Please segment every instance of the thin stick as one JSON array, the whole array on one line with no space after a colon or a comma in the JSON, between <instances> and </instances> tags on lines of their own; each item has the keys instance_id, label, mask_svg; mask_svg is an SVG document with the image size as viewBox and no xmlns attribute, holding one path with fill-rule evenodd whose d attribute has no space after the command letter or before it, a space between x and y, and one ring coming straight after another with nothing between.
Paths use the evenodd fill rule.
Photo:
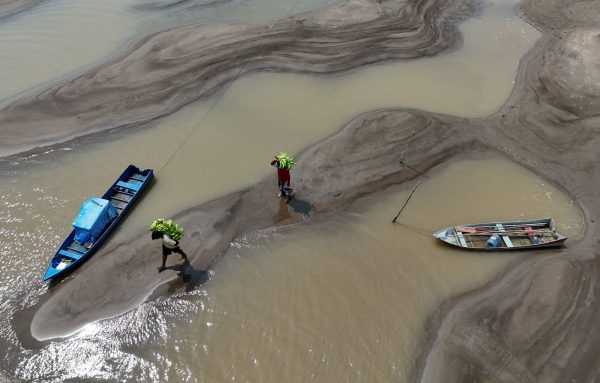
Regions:
<instances>
[{"instance_id":1,"label":"thin stick","mask_svg":"<svg viewBox=\"0 0 600 383\"><path fill-rule=\"evenodd\" d=\"M408 203L413 194L419 185L421 181L419 180L411 192L409 196L403 206L400 210L397 215L393 220L392 223L395 223L397 219Z\"/></svg>"},{"instance_id":2,"label":"thin stick","mask_svg":"<svg viewBox=\"0 0 600 383\"><path fill-rule=\"evenodd\" d=\"M400 163L404 166L420 175L424 177L429 179L430 177L423 173L415 169L401 161Z\"/></svg>"},{"instance_id":3,"label":"thin stick","mask_svg":"<svg viewBox=\"0 0 600 383\"><path fill-rule=\"evenodd\" d=\"M406 145L403 151L400 159L400 163L404 166L415 172L420 175L426 178L430 178L428 176L423 173L404 163L406 155L406 153L411 142L417 130L413 130L410 135Z\"/></svg>"},{"instance_id":4,"label":"thin stick","mask_svg":"<svg viewBox=\"0 0 600 383\"><path fill-rule=\"evenodd\" d=\"M411 142L413 137L416 132L416 130L413 130L410 135L407 143L401 156L400 161L402 163L404 162L405 156L408 148Z\"/></svg>"}]
</instances>

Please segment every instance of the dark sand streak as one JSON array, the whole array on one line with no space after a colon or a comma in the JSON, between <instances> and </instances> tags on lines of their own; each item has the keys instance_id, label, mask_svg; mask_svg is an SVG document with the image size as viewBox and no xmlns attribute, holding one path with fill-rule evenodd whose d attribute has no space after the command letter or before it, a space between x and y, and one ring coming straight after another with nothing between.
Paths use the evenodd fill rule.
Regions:
<instances>
[{"instance_id":1,"label":"dark sand streak","mask_svg":"<svg viewBox=\"0 0 600 383\"><path fill-rule=\"evenodd\" d=\"M129 51L90 71L40 92L24 96L0 110L0 156L12 155L95 132L140 124L170 114L193 101L209 97L240 76L259 71L275 71L320 74L338 73L372 63L433 55L456 45L459 34L456 27L456 21L473 13L473 8L457 0L449 2L438 0L414 1L391 0L382 3L366 0L351 0L319 11L311 12L269 23L250 24L196 25L172 29L146 38L133 46Z\"/></svg>"},{"instance_id":2,"label":"dark sand streak","mask_svg":"<svg viewBox=\"0 0 600 383\"><path fill-rule=\"evenodd\" d=\"M205 7L225 3L232 0L140 0L138 4L134 5L133 8L141 10L146 10L150 11L155 10L161 10L178 7L185 7L185 9L188 9L200 7Z\"/></svg>"},{"instance_id":3,"label":"dark sand streak","mask_svg":"<svg viewBox=\"0 0 600 383\"><path fill-rule=\"evenodd\" d=\"M32 8L43 2L45 0L0 0L0 21L5 18L16 15Z\"/></svg>"}]
</instances>

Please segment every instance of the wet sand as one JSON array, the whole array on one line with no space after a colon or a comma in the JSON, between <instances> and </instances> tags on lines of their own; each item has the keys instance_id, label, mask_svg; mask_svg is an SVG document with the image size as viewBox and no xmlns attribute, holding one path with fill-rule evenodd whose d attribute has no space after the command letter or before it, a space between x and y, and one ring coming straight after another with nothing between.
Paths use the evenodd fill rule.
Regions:
<instances>
[{"instance_id":1,"label":"wet sand","mask_svg":"<svg viewBox=\"0 0 600 383\"><path fill-rule=\"evenodd\" d=\"M231 0L154 0L142 0L139 5L135 7L139 9L150 10L155 10L174 6L185 5L196 7L208 6L224 2Z\"/></svg>"},{"instance_id":2,"label":"wet sand","mask_svg":"<svg viewBox=\"0 0 600 383\"><path fill-rule=\"evenodd\" d=\"M534 382L595 381L600 375L600 336L593 326L600 321L600 309L598 305L600 263L597 250L600 234L597 221L600 214L598 152L600 140L597 129L600 118L600 53L600 27L597 22L600 12L600 4L596 2L529 1L521 4L522 13L534 25L544 31L544 37L523 61L516 87L508 103L497 115L479 122L483 139L491 146L563 188L579 203L585 216L586 230L584 238L576 243L570 242L560 255L542 256L533 254L518 265L482 288L446 302L430 319L428 339L423 347L421 359L413 375L413 381L467 381Z\"/></svg>"},{"instance_id":3,"label":"wet sand","mask_svg":"<svg viewBox=\"0 0 600 383\"><path fill-rule=\"evenodd\" d=\"M273 180L267 179L251 188L213 201L175 215L174 219L187 229L181 245L190 254L194 254L193 268L204 269L227 248L235 237L278 224L298 222L310 215L339 212L360 196L415 177L413 172L398 165L402 150L413 130L419 129L412 140L420 142L413 149L421 154L414 156L414 161L424 170L473 144L468 135L457 133L465 128L459 122L454 129L447 122L400 111L383 111L361 117L349 125L341 132L320 143L299 156L299 164L294 171L297 197L281 207L280 200L274 197ZM156 274L157 260L155 256L157 243L148 240L149 234L145 232L127 243L106 250L106 254L91 258L72 280L56 287L51 297L34 316L31 329L34 337L41 340L67 334L73 329L94 320L115 316L144 301L155 288L176 276L166 273ZM272 218L281 210L290 206L290 216L282 215L282 220ZM446 137L448 142L440 145L432 145L439 137ZM126 277L113 270L127 270ZM374 149L379 156L373 157ZM421 150L429 146L432 150Z\"/></svg>"},{"instance_id":4,"label":"wet sand","mask_svg":"<svg viewBox=\"0 0 600 383\"><path fill-rule=\"evenodd\" d=\"M578 203L585 215L586 230L583 240L571 242L557 255L532 254L480 289L449 300L431 316L413 381L570 381L590 381L599 375L600 340L592 326L600 319L597 303L599 262L596 248L600 234L596 219L600 211L598 158L600 110L600 80L599 60L600 28L594 24L600 15L600 5L593 2L530 1L521 5L524 16L544 32L544 36L522 62L515 90L507 103L498 113L486 119L468 119L400 109L374 111L357 117L338 133L301 153L295 172L297 199L290 201L291 215L277 215L282 207L274 197L271 178L253 187L179 213L175 218L188 229L182 245L193 257L193 268L208 268L235 237L278 224L303 221L308 217L341 211L360 197L416 177L414 172L398 164L411 132L415 131L407 161L423 172L469 148L495 149L565 190ZM66 139L106 127L126 125L103 117L92 106L104 92L93 86L95 75L103 79L118 78L125 62L131 69L132 87L130 110L123 114L116 99L103 104L130 123L138 123L175 110L183 103L211 94L240 74L262 69L333 73L380 60L409 58L438 52L458 42L453 22L468 9L453 3L453 10L431 0L415 7L399 2L350 2L339 11L318 13L307 19L292 18L273 24L274 32L264 30L260 39L239 41L239 33L250 34L239 25L225 27L216 34L231 42L201 41L218 58L233 50L246 59L217 70L206 62L198 71L179 63L176 71L191 84L203 75L208 79L200 89L187 89L175 73L172 86L156 79L167 76L157 68L149 73L130 62L146 63L143 53L153 56L150 46L160 46L161 33L141 43L131 55L30 99L24 99L0 112L2 121L10 127L2 133L3 153L12 144L19 144L21 120L31 113L28 125L48 119L64 120L71 110L82 110L80 122L71 121L62 132L36 131L44 140L21 142L21 149ZM31 332L38 340L67 335L69 327L120 314L154 294L166 294L164 283L175 276L156 273L155 244L148 241L148 233L140 233L136 239L103 252L86 263L69 282L58 285L33 317ZM396 45L381 56L372 55L371 46L395 29L406 51ZM297 54L326 43L331 43L330 57ZM385 22L395 6L404 22ZM333 21L343 15L358 15L350 28L347 16L339 26ZM164 101L164 109L156 110L145 96ZM185 45L171 51L172 56L188 57ZM346 56L336 55L336 48L349 47L357 48ZM355 41L357 24L366 39ZM71 97L85 91L84 102ZM17 331L27 333L29 325L23 324ZM337 27L343 35L351 41L341 42ZM189 27L165 33L184 33ZM263 38L275 38L265 46ZM426 27L419 27L424 14ZM160 69L170 67L167 59ZM193 53L198 45L187 46Z\"/></svg>"},{"instance_id":5,"label":"wet sand","mask_svg":"<svg viewBox=\"0 0 600 383\"><path fill-rule=\"evenodd\" d=\"M24 11L29 9L37 5L44 0L0 0L0 20L17 14Z\"/></svg>"},{"instance_id":6,"label":"wet sand","mask_svg":"<svg viewBox=\"0 0 600 383\"><path fill-rule=\"evenodd\" d=\"M388 60L408 59L436 54L458 43L457 21L473 13L473 9L459 1L448 2L428 1L416 6L404 1L382 1L352 0L315 12L311 12L269 23L206 25L201 24L172 29L146 38L134 45L130 51L90 71L42 91L24 96L0 109L0 155L5 156L92 133L144 123L173 112L195 100L210 97L236 78L256 71L279 71L303 73L328 74L349 70L360 66Z\"/></svg>"}]
</instances>

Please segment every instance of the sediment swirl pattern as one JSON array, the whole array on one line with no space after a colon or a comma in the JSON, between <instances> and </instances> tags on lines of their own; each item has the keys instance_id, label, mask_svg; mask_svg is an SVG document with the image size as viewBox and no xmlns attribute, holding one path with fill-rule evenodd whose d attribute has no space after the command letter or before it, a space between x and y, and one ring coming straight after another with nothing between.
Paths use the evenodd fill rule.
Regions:
<instances>
[{"instance_id":1,"label":"sediment swirl pattern","mask_svg":"<svg viewBox=\"0 0 600 383\"><path fill-rule=\"evenodd\" d=\"M398 109L375 111L359 116L338 133L308 149L299 158L297 195L310 195L311 201L298 200L291 208L317 215L342 210L359 197L415 177L415 173L397 164L413 130L417 132L411 144L411 160L422 172L469 148L495 149L565 189L585 213L586 233L582 240L573 242L559 253L527 256L482 288L449 300L431 315L412 380L426 382L496 381L503 382L594 381L600 374L600 338L594 327L599 322L600 262L598 255L600 170L598 166L600 139L597 84L587 82L598 75L597 32L591 20L600 20L600 9L596 1L528 0L521 5L523 13L546 34L522 63L517 84L509 101L496 115L483 119L466 119ZM151 119L193 99L212 94L241 71L282 70L329 73L380 60L433 54L456 39L450 16L465 8L433 2L350 2L322 13L287 19L268 26L231 25L197 34L204 27L194 26L150 37L125 57L31 99L25 99L2 111L2 118L17 127L16 119L39 100L39 112L30 122L46 117L65 118L69 106L81 111L80 125L70 121L72 130L79 133L114 124L110 117L98 117L109 110L124 114L131 123ZM154 260L146 256L153 246L142 232L130 242L108 250L102 262L90 262L77 277L55 291L33 310L32 334L41 340L61 335L68 327L120 313L145 299L153 289L155 296L166 293L161 285L170 277L156 274ZM272 184L267 180L247 189L179 213L175 218L189 230L185 248L197 256L194 265L204 269L219 256L236 236L280 224L272 220L279 207L272 197ZM115 85L121 83L132 99L111 98ZM135 276L119 279L112 271L126 264ZM166 99L168 105L158 113L152 101ZM286 223L302 220L302 214L292 214ZM412 39L429 42L418 47L411 44ZM118 110L117 99L132 110ZM192 54L189 47L201 46L200 53ZM91 108L106 97L100 109ZM126 78L120 77L125 70L132 70ZM555 71L569 75L554 78ZM144 68L145 58L155 58ZM337 18L346 14L356 19ZM5 144L11 134L3 134Z\"/></svg>"},{"instance_id":2,"label":"sediment swirl pattern","mask_svg":"<svg viewBox=\"0 0 600 383\"><path fill-rule=\"evenodd\" d=\"M480 126L481 141L486 143L565 189L583 209L587 228L584 238L555 255L531 256L483 288L450 300L430 318L429 346L423 347L421 361L413 376L413 381L438 382L490 381L497 382L592 382L600 376L600 338L593 324L600 322L600 309L597 303L600 293L600 261L598 250L600 203L597 191L599 187L600 109L598 81L600 62L597 20L594 27L589 21L600 19L600 5L593 1L539 1L524 1L521 6L525 15L545 32L543 40L523 61L517 85L509 102L496 116L473 123Z\"/></svg>"},{"instance_id":3,"label":"sediment swirl pattern","mask_svg":"<svg viewBox=\"0 0 600 383\"><path fill-rule=\"evenodd\" d=\"M409 59L435 54L454 45L459 35L455 26L457 20L472 13L474 6L463 1L420 0L402 1L351 0L323 10L299 15L271 23L215 25L194 25L165 31L143 39L128 52L88 72L38 93L25 96L0 110L0 154L4 156L99 131L138 124L172 113L190 102L212 95L232 80L256 71L281 71L303 73L334 73L385 60Z\"/></svg>"},{"instance_id":4,"label":"sediment swirl pattern","mask_svg":"<svg viewBox=\"0 0 600 383\"><path fill-rule=\"evenodd\" d=\"M0 20L12 16L29 9L43 2L45 0L6 0L1 2L0 3Z\"/></svg>"}]
</instances>

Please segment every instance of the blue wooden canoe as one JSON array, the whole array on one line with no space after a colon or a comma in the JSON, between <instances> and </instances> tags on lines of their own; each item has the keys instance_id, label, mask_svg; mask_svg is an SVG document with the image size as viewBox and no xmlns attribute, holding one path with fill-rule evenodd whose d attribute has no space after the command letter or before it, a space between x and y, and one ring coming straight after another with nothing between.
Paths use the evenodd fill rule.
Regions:
<instances>
[{"instance_id":1,"label":"blue wooden canoe","mask_svg":"<svg viewBox=\"0 0 600 383\"><path fill-rule=\"evenodd\" d=\"M43 277L44 281L63 275L85 261L89 257L99 248L121 221L126 212L130 209L139 196L153 178L153 170L149 169L141 170L133 165L129 165L110 187L108 190L101 198L109 201L116 209L117 215L101 232L95 241L91 243L81 244L75 241L76 230L74 229L67 237L51 260Z\"/></svg>"}]
</instances>

